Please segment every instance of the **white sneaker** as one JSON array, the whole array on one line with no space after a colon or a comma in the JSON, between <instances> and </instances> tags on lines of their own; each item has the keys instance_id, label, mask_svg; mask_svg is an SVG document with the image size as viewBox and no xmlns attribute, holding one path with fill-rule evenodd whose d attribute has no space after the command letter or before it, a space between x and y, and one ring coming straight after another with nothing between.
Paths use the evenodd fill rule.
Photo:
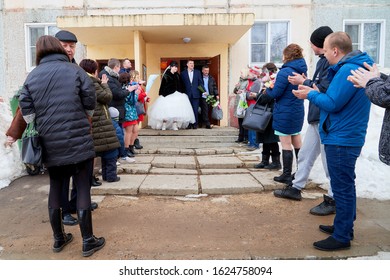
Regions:
<instances>
[{"instance_id":1,"label":"white sneaker","mask_svg":"<svg viewBox=\"0 0 390 280\"><path fill-rule=\"evenodd\" d=\"M121 164L118 160L116 163L116 166L119 166Z\"/></svg>"},{"instance_id":2,"label":"white sneaker","mask_svg":"<svg viewBox=\"0 0 390 280\"><path fill-rule=\"evenodd\" d=\"M162 126L162 130L166 130L166 122L163 122Z\"/></svg>"},{"instance_id":3,"label":"white sneaker","mask_svg":"<svg viewBox=\"0 0 390 280\"><path fill-rule=\"evenodd\" d=\"M134 163L135 161L136 160L127 156L122 158L119 160L123 163Z\"/></svg>"},{"instance_id":4,"label":"white sneaker","mask_svg":"<svg viewBox=\"0 0 390 280\"><path fill-rule=\"evenodd\" d=\"M178 128L177 124L178 123L174 122L172 127L174 131L175 129L177 132Z\"/></svg>"}]
</instances>

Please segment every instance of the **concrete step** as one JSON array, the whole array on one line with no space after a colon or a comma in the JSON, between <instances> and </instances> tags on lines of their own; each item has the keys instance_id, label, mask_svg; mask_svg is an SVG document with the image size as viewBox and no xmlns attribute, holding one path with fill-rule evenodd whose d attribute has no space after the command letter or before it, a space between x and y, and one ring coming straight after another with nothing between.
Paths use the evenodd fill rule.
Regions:
<instances>
[{"instance_id":1,"label":"concrete step","mask_svg":"<svg viewBox=\"0 0 390 280\"><path fill-rule=\"evenodd\" d=\"M118 174L121 178L120 182L111 183L103 182L102 186L92 188L92 195L135 195L142 194L165 195L182 195L233 194L259 192L272 190L285 187L285 185L274 181L272 177L280 175L281 171L275 170L271 171L262 169L255 169L253 165L259 162L260 150L250 152L243 152L228 154L200 155L198 154L188 155L147 154L135 156L136 163L128 164L120 164L118 167ZM318 184L310 183L305 188L311 188L318 187Z\"/></svg>"},{"instance_id":2,"label":"concrete step","mask_svg":"<svg viewBox=\"0 0 390 280\"><path fill-rule=\"evenodd\" d=\"M138 138L143 146L147 149L173 148L188 149L211 148L232 147L236 143L234 142L237 138L238 132L237 128L227 127L213 127L213 129L193 129L173 131L174 130L168 130L164 131L145 128L140 130Z\"/></svg>"}]
</instances>

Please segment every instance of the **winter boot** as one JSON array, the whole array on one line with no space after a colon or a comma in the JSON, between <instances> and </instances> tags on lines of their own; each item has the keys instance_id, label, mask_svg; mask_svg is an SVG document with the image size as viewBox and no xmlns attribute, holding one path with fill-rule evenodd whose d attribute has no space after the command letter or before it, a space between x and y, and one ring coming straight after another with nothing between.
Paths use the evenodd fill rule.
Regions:
<instances>
[{"instance_id":1,"label":"winter boot","mask_svg":"<svg viewBox=\"0 0 390 280\"><path fill-rule=\"evenodd\" d=\"M62 213L61 209L55 209L49 208L49 218L52 229L53 230L54 242L53 249L52 247L53 252L58 252L62 251L63 248L73 240L73 236L71 233L65 234L64 229L62 222Z\"/></svg>"},{"instance_id":2,"label":"winter boot","mask_svg":"<svg viewBox=\"0 0 390 280\"><path fill-rule=\"evenodd\" d=\"M103 237L98 238L93 235L92 220L92 214L90 209L86 209L88 210L78 210L77 212L80 228L81 233L83 241L82 244L82 253L84 257L86 257L90 256L95 252L99 250L104 247L105 243L105 238Z\"/></svg>"},{"instance_id":3,"label":"winter boot","mask_svg":"<svg viewBox=\"0 0 390 280\"><path fill-rule=\"evenodd\" d=\"M292 183L292 179L291 175L293 158L293 152L290 150L282 150L283 166L283 173L279 176L274 177L274 181L280 182L289 185Z\"/></svg>"},{"instance_id":4,"label":"winter boot","mask_svg":"<svg viewBox=\"0 0 390 280\"><path fill-rule=\"evenodd\" d=\"M276 155L272 155L271 158L272 156L272 163L265 167L264 167L265 169L274 170L278 170L282 168L280 161L280 154Z\"/></svg>"},{"instance_id":5,"label":"winter boot","mask_svg":"<svg viewBox=\"0 0 390 280\"><path fill-rule=\"evenodd\" d=\"M316 206L309 210L312 215L324 216L334 214L336 213L336 205L334 199L324 194L323 197L323 202Z\"/></svg>"},{"instance_id":6,"label":"winter boot","mask_svg":"<svg viewBox=\"0 0 390 280\"><path fill-rule=\"evenodd\" d=\"M254 168L260 169L267 168L268 165L269 167L269 161L270 155L268 154L269 155L262 154L262 161L254 166Z\"/></svg>"},{"instance_id":7,"label":"winter boot","mask_svg":"<svg viewBox=\"0 0 390 280\"><path fill-rule=\"evenodd\" d=\"M128 146L130 147L128 148L125 148L126 155L131 158L135 156L134 152L133 154L134 149L133 152L130 148L132 145Z\"/></svg>"},{"instance_id":8,"label":"winter boot","mask_svg":"<svg viewBox=\"0 0 390 280\"><path fill-rule=\"evenodd\" d=\"M134 147L137 149L142 149L143 147L140 143L139 139L137 137L134 142Z\"/></svg>"},{"instance_id":9,"label":"winter boot","mask_svg":"<svg viewBox=\"0 0 390 280\"><path fill-rule=\"evenodd\" d=\"M129 149L132 154L134 154L134 157L136 155L135 148L135 146L133 145L129 145Z\"/></svg>"}]
</instances>

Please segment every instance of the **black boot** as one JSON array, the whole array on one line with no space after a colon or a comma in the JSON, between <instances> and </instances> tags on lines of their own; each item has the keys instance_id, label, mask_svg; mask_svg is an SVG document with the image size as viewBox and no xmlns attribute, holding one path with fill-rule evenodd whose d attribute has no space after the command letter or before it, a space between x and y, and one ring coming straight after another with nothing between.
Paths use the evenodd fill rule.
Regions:
<instances>
[{"instance_id":1,"label":"black boot","mask_svg":"<svg viewBox=\"0 0 390 280\"><path fill-rule=\"evenodd\" d=\"M86 210L79 210L77 211L80 228L81 234L83 239L82 248L82 252L84 257L86 257L90 256L95 252L99 250L104 247L105 243L105 241L104 237L102 237L98 238L93 235L92 220L92 214L90 209Z\"/></svg>"},{"instance_id":2,"label":"black boot","mask_svg":"<svg viewBox=\"0 0 390 280\"><path fill-rule=\"evenodd\" d=\"M97 180L99 179L94 175L93 177L92 175L92 181L91 179L92 183L91 181L91 186L96 187L96 186L100 186L103 184Z\"/></svg>"},{"instance_id":3,"label":"black boot","mask_svg":"<svg viewBox=\"0 0 390 280\"><path fill-rule=\"evenodd\" d=\"M135 146L133 145L129 145L129 150L135 157L136 153L135 150Z\"/></svg>"},{"instance_id":4,"label":"black boot","mask_svg":"<svg viewBox=\"0 0 390 280\"><path fill-rule=\"evenodd\" d=\"M278 170L282 168L280 161L280 154L276 155L272 155L271 158L272 156L272 163L265 167L264 167L265 169L274 170Z\"/></svg>"},{"instance_id":5,"label":"black boot","mask_svg":"<svg viewBox=\"0 0 390 280\"><path fill-rule=\"evenodd\" d=\"M143 147L140 143L138 138L134 140L134 146L137 150L141 150Z\"/></svg>"},{"instance_id":6,"label":"black boot","mask_svg":"<svg viewBox=\"0 0 390 280\"><path fill-rule=\"evenodd\" d=\"M262 154L262 161L260 163L255 165L254 168L260 169L267 168L268 164L269 166L269 161L270 155L268 154L269 155Z\"/></svg>"},{"instance_id":7,"label":"black boot","mask_svg":"<svg viewBox=\"0 0 390 280\"><path fill-rule=\"evenodd\" d=\"M49 218L51 226L53 231L54 240L53 249L52 247L53 252L58 252L62 251L63 248L73 240L73 236L71 233L65 234L64 229L62 222L62 213L61 209L55 209L49 208Z\"/></svg>"},{"instance_id":8,"label":"black boot","mask_svg":"<svg viewBox=\"0 0 390 280\"><path fill-rule=\"evenodd\" d=\"M130 150L130 145L129 148L125 148L126 155L129 157L134 157L135 156L133 152Z\"/></svg>"},{"instance_id":9,"label":"black boot","mask_svg":"<svg viewBox=\"0 0 390 280\"><path fill-rule=\"evenodd\" d=\"M301 148L294 148L296 160L296 166L298 170L298 156L300 149ZM295 172L293 176L294 178L295 176Z\"/></svg>"},{"instance_id":10,"label":"black boot","mask_svg":"<svg viewBox=\"0 0 390 280\"><path fill-rule=\"evenodd\" d=\"M283 166L283 173L279 176L274 177L274 181L280 182L289 185L292 183L292 179L291 175L293 158L293 152L290 150L282 150Z\"/></svg>"}]
</instances>

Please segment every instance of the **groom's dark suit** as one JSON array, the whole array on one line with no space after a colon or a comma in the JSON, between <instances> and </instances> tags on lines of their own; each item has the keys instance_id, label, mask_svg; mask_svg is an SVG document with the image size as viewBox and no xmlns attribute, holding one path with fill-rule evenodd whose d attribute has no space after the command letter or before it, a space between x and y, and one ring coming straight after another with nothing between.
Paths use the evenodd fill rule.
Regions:
<instances>
[{"instance_id":1,"label":"groom's dark suit","mask_svg":"<svg viewBox=\"0 0 390 280\"><path fill-rule=\"evenodd\" d=\"M193 128L197 128L198 124L198 111L201 95L201 93L198 87L201 86L203 87L203 82L202 75L200 71L196 69L193 70L193 78L191 83L188 71L188 69L187 68L186 70L182 71L181 74L182 81L185 89L185 93L187 94L189 99L192 106L195 117L195 123L193 124Z\"/></svg>"}]
</instances>

